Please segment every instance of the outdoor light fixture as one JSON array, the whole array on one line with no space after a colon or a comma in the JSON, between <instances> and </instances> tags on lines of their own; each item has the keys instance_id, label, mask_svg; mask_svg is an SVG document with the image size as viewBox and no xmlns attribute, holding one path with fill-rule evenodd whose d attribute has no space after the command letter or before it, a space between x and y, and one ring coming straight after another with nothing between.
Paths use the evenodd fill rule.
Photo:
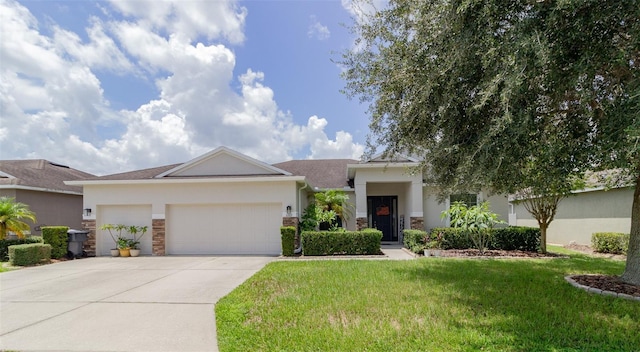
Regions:
<instances>
[{"instance_id":1,"label":"outdoor light fixture","mask_svg":"<svg viewBox=\"0 0 640 352\"><path fill-rule=\"evenodd\" d=\"M289 204L286 208L286 212L288 216L290 216L292 211L292 208Z\"/></svg>"},{"instance_id":2,"label":"outdoor light fixture","mask_svg":"<svg viewBox=\"0 0 640 352\"><path fill-rule=\"evenodd\" d=\"M84 211L84 215L86 216L90 216L92 212L92 209L90 208L85 208Z\"/></svg>"}]
</instances>

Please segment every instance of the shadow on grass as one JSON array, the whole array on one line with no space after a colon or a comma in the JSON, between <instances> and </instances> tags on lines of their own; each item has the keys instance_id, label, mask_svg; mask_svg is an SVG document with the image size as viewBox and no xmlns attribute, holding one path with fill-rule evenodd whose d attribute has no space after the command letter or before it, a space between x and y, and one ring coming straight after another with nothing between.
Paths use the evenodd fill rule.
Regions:
<instances>
[{"instance_id":1,"label":"shadow on grass","mask_svg":"<svg viewBox=\"0 0 640 352\"><path fill-rule=\"evenodd\" d=\"M567 274L594 273L617 275L624 269L624 263L577 254L568 259L528 260L464 259L419 260L414 266L395 266L396 273L405 280L439 288L429 291L431 304L444 307L438 314L448 316L443 319L450 329L459 330L480 338L464 342L471 350L509 345L511 350L558 350L629 351L640 350L640 303L606 296L591 294L571 286L563 279ZM453 311L463 311L458 315Z\"/></svg>"}]
</instances>

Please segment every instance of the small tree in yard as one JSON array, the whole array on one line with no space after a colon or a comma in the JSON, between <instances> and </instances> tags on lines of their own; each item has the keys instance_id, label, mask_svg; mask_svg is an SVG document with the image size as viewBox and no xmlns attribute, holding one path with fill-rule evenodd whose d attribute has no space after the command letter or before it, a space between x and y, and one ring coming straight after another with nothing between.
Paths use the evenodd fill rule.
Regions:
<instances>
[{"instance_id":1,"label":"small tree in yard","mask_svg":"<svg viewBox=\"0 0 640 352\"><path fill-rule=\"evenodd\" d=\"M477 249L483 254L486 249L489 242L491 229L497 224L504 223L504 221L498 220L498 215L490 211L488 201L468 208L464 202L454 202L449 209L441 213L441 218L449 217L451 226L455 228L460 228L468 234Z\"/></svg>"},{"instance_id":2,"label":"small tree in yard","mask_svg":"<svg viewBox=\"0 0 640 352\"><path fill-rule=\"evenodd\" d=\"M9 231L14 232L19 237L24 237L24 231L29 230L29 225L22 220L30 220L34 222L37 220L35 214L30 210L28 205L19 202L15 202L15 198L4 197L0 197L0 239L5 239Z\"/></svg>"}]
</instances>

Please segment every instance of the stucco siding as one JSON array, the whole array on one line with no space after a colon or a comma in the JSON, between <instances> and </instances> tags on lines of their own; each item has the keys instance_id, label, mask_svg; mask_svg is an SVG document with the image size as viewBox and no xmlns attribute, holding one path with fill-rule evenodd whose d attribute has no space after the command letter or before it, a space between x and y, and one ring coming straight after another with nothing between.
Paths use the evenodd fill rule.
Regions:
<instances>
[{"instance_id":1,"label":"stucco siding","mask_svg":"<svg viewBox=\"0 0 640 352\"><path fill-rule=\"evenodd\" d=\"M629 233L631 224L631 208L633 197L633 188L626 189L617 189L606 191L595 191L578 193L564 199L559 203L556 216L548 228L547 238L549 243L567 244L573 241L580 244L590 244L593 232L620 232ZM536 221L521 203L514 203L517 225L539 227Z\"/></svg>"},{"instance_id":2,"label":"stucco siding","mask_svg":"<svg viewBox=\"0 0 640 352\"><path fill-rule=\"evenodd\" d=\"M33 223L27 220L26 223L30 225L32 235L41 235L41 231L36 231L36 226L67 226L74 229L82 229L82 221L83 201L81 195L25 190L13 190L15 201L27 204L31 210L36 214L37 221Z\"/></svg>"}]
</instances>

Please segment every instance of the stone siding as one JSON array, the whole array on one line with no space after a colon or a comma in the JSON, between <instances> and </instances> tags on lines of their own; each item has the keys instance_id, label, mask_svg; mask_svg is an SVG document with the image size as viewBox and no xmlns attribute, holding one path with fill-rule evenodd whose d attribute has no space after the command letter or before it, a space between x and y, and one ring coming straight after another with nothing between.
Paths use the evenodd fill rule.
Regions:
<instances>
[{"instance_id":1,"label":"stone siding","mask_svg":"<svg viewBox=\"0 0 640 352\"><path fill-rule=\"evenodd\" d=\"M165 256L165 219L152 219L152 255L157 256Z\"/></svg>"},{"instance_id":2,"label":"stone siding","mask_svg":"<svg viewBox=\"0 0 640 352\"><path fill-rule=\"evenodd\" d=\"M87 235L87 240L83 244L83 250L86 252L87 256L93 257L96 256L96 220L82 220L82 228L86 231L90 231Z\"/></svg>"},{"instance_id":3,"label":"stone siding","mask_svg":"<svg viewBox=\"0 0 640 352\"><path fill-rule=\"evenodd\" d=\"M356 230L359 231L363 229L368 227L368 219L365 217L358 217L360 218L356 218Z\"/></svg>"},{"instance_id":4,"label":"stone siding","mask_svg":"<svg viewBox=\"0 0 640 352\"><path fill-rule=\"evenodd\" d=\"M420 230L424 230L424 218L422 217L411 217L410 220L410 227L411 229Z\"/></svg>"}]
</instances>

